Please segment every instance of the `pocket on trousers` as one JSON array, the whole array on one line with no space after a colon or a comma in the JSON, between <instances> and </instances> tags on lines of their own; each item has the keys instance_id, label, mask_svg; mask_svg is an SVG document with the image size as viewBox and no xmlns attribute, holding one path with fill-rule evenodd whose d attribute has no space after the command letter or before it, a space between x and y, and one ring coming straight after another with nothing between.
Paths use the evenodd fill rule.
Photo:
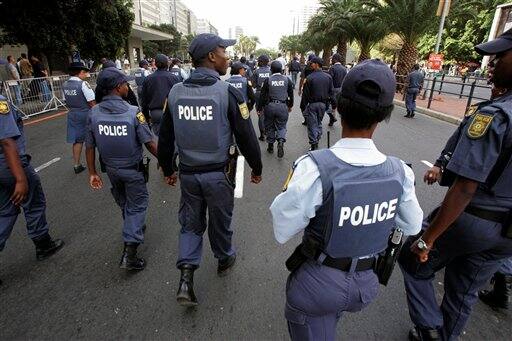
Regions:
<instances>
[{"instance_id":1,"label":"pocket on trousers","mask_svg":"<svg viewBox=\"0 0 512 341\"><path fill-rule=\"evenodd\" d=\"M287 303L285 309L285 316L286 320L292 323L300 325L304 325L306 321L306 315L300 311L292 307Z\"/></svg>"},{"instance_id":2,"label":"pocket on trousers","mask_svg":"<svg viewBox=\"0 0 512 341\"><path fill-rule=\"evenodd\" d=\"M370 303L374 301L378 294L379 288L379 284L375 274L373 273L369 273L362 278L355 280L353 284L355 292L351 295L353 298L353 302L350 303L347 311L352 312L357 312L367 307Z\"/></svg>"}]
</instances>

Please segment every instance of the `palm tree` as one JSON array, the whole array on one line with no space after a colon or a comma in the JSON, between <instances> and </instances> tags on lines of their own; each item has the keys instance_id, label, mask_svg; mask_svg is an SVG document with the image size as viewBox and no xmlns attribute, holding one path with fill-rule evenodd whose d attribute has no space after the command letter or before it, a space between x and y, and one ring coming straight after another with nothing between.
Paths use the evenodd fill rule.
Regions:
<instances>
[{"instance_id":1,"label":"palm tree","mask_svg":"<svg viewBox=\"0 0 512 341\"><path fill-rule=\"evenodd\" d=\"M418 54L417 45L420 38L432 28L436 26L438 22L435 15L438 6L438 2L433 0L370 0L363 3L371 8L374 16L374 20L379 20L388 26L390 31L397 34L403 40L403 46L399 53L397 67L397 71L398 75L405 75L409 73L418 58Z\"/></svg>"},{"instance_id":2,"label":"palm tree","mask_svg":"<svg viewBox=\"0 0 512 341\"><path fill-rule=\"evenodd\" d=\"M322 56L324 63L324 65L328 65L332 53L332 49L336 44L336 32L333 30L329 16L325 15L321 10L319 12L310 18L308 25L307 33L307 37L310 38L310 43L314 44L317 49L313 48L315 50L322 50L323 52Z\"/></svg>"},{"instance_id":3,"label":"palm tree","mask_svg":"<svg viewBox=\"0 0 512 341\"><path fill-rule=\"evenodd\" d=\"M388 26L377 20L368 20L367 13L359 13L361 14L352 16L346 25L344 29L348 37L351 37L351 41L355 41L359 46L361 50L359 55L358 62L371 58L370 52L375 45L383 40L389 32L388 31Z\"/></svg>"}]
</instances>

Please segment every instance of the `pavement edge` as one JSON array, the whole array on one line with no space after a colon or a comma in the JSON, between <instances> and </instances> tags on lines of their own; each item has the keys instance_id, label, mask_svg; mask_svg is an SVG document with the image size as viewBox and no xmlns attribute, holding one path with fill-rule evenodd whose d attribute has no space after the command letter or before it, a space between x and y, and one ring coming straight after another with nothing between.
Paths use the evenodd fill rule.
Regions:
<instances>
[{"instance_id":1,"label":"pavement edge","mask_svg":"<svg viewBox=\"0 0 512 341\"><path fill-rule=\"evenodd\" d=\"M421 107L417 107L415 111L431 117L450 123L457 125L458 125L462 122L461 118L454 117L447 114L443 113L433 110ZM403 107L405 107L405 102L400 100L394 99L394 104Z\"/></svg>"}]
</instances>

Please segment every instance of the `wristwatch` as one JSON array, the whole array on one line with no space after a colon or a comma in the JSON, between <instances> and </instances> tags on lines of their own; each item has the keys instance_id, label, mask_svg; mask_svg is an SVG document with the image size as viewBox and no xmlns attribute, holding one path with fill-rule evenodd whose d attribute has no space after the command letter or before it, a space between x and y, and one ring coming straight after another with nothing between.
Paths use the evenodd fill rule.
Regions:
<instances>
[{"instance_id":1,"label":"wristwatch","mask_svg":"<svg viewBox=\"0 0 512 341\"><path fill-rule=\"evenodd\" d=\"M420 237L417 241L417 247L422 251L429 251L430 249L430 248L424 240Z\"/></svg>"}]
</instances>

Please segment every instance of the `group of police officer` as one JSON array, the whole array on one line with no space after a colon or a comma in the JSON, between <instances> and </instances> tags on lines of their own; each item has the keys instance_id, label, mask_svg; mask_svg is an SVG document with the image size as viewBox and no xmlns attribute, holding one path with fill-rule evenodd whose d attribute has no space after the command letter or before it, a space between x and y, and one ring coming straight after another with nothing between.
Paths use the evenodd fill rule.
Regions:
<instances>
[{"instance_id":1,"label":"group of police officer","mask_svg":"<svg viewBox=\"0 0 512 341\"><path fill-rule=\"evenodd\" d=\"M437 181L450 187L441 205L424 220L414 189L414 173L402 160L380 153L372 139L375 128L392 114L396 82L392 71L381 60L370 60L360 63L347 73L336 54L329 74L322 71L322 58L310 56L299 87L311 151L296 161L281 193L270 206L276 240L282 244L303 231L303 240L286 264L291 273L286 286L285 315L292 340L334 340L336 325L344 312L360 311L376 298L382 277L381 264L390 243L402 234L409 236L399 256L413 328L408 336L412 340L450 340L460 336L479 291L512 252L512 29L495 40L475 47L478 54L493 55L493 98L473 108L450 139L436 164L424 177L429 185ZM98 76L95 100L84 83L88 69L71 64L72 76L64 87L68 106L68 142L81 146L85 142L90 187L101 190L103 183L96 166L96 149L102 169L110 179L112 195L122 211L124 248L119 267L130 270L143 270L146 263L137 253L137 248L144 240L146 210L148 205L147 166L143 159L143 145L157 158L167 184L174 187L180 179L181 195L179 213L180 233L177 266L181 273L176 301L183 306L196 306L198 302L193 287L194 274L201 262L203 235L207 228L212 251L218 260L218 276L225 276L236 263L236 252L232 243L232 227L234 180L232 176L238 151L245 157L251 169L251 183L261 183L262 165L260 149L250 116L250 109L256 105L261 140L266 138L270 154L278 141L278 157L283 157L287 117L293 105L293 81L282 74L282 64L261 55L251 80L247 78L248 64L233 63L228 83L219 78L227 73L229 59L225 48L236 43L211 34L200 34L191 43L189 51L195 70L188 79L180 78L182 72L169 73L167 57L160 55L156 58L158 70L141 81L140 97L142 110L130 103L129 76L107 63ZM21 117L5 98L0 98L0 251L4 246L22 207L25 214L29 237L35 242L37 259L42 260L57 252L65 243L50 236L45 218L46 205L40 179L30 164L30 157L26 152ZM342 129L341 139L330 149L317 150L322 133L321 124L324 113L339 110ZM432 282L436 272L446 267L443 303L438 307ZM175 165L175 153L179 154L179 165Z\"/></svg>"}]
</instances>

